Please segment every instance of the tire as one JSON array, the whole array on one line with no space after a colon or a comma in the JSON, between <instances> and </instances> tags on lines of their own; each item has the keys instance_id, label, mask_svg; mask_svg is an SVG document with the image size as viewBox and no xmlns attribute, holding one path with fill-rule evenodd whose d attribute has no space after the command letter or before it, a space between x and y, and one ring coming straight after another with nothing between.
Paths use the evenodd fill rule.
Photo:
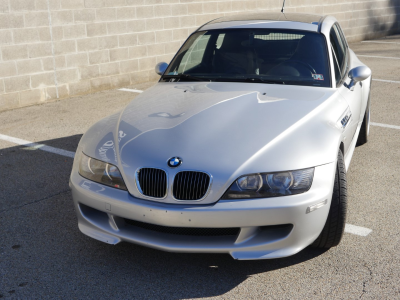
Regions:
<instances>
[{"instance_id":1,"label":"tire","mask_svg":"<svg viewBox=\"0 0 400 300\"><path fill-rule=\"evenodd\" d=\"M361 127L357 141L356 146L360 146L366 144L368 141L369 130L370 122L370 94L369 96L366 109Z\"/></svg>"},{"instance_id":2,"label":"tire","mask_svg":"<svg viewBox=\"0 0 400 300\"><path fill-rule=\"evenodd\" d=\"M322 231L317 239L311 245L312 247L319 248L330 248L338 245L342 238L345 226L347 211L347 192L346 171L342 152L339 149L338 155L336 171L333 192L331 204L327 220Z\"/></svg>"}]
</instances>

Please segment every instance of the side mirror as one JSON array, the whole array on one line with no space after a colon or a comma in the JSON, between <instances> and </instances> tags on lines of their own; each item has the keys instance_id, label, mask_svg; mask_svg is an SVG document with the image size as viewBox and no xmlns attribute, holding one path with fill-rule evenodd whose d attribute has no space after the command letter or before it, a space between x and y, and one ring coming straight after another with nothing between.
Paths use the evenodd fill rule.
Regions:
<instances>
[{"instance_id":1,"label":"side mirror","mask_svg":"<svg viewBox=\"0 0 400 300\"><path fill-rule=\"evenodd\" d=\"M352 92L357 82L360 82L370 77L371 75L371 69L365 66L361 66L354 68L349 71L348 76L351 80L351 81L347 86Z\"/></svg>"},{"instance_id":2,"label":"side mirror","mask_svg":"<svg viewBox=\"0 0 400 300\"><path fill-rule=\"evenodd\" d=\"M159 75L163 75L167 68L168 68L168 64L164 62L162 62L158 63L155 67L155 72Z\"/></svg>"}]
</instances>

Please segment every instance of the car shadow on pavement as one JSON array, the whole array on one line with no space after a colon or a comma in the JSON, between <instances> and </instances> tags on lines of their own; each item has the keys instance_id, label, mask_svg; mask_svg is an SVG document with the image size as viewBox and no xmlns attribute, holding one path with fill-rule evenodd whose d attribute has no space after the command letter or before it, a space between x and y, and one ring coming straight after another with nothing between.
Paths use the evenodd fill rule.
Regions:
<instances>
[{"instance_id":1,"label":"car shadow on pavement","mask_svg":"<svg viewBox=\"0 0 400 300\"><path fill-rule=\"evenodd\" d=\"M113 246L96 241L79 232L68 183L73 159L55 154L19 146L0 149L0 170L6 170L0 173L0 222L4 236L0 241L0 269L4 275L0 282L0 295L33 298L51 297L86 298L190 298L211 297L225 294L245 281L248 277L300 264L323 254L326 251L308 248L293 256L279 259L256 261L236 261L226 254L184 254L164 252L128 243L123 243ZM77 135L59 139L43 141L38 143L71 151L75 151L81 135Z\"/></svg>"}]
</instances>

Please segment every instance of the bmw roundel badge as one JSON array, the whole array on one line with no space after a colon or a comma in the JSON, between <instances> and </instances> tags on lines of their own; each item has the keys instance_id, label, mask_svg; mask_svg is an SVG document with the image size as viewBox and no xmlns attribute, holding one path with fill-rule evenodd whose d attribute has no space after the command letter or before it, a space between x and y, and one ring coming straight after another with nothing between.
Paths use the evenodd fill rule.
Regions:
<instances>
[{"instance_id":1,"label":"bmw roundel badge","mask_svg":"<svg viewBox=\"0 0 400 300\"><path fill-rule=\"evenodd\" d=\"M174 168L179 167L182 163L182 159L178 157L173 157L168 160L168 166L172 168Z\"/></svg>"}]
</instances>

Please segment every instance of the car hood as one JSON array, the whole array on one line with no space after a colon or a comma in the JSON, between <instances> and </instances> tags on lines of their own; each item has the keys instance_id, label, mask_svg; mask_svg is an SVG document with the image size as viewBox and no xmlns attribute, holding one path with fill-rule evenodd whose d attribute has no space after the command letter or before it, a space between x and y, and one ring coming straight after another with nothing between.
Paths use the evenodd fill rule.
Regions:
<instances>
[{"instance_id":1,"label":"car hood","mask_svg":"<svg viewBox=\"0 0 400 300\"><path fill-rule=\"evenodd\" d=\"M134 99L121 113L103 121L103 126L107 123L109 129L94 138L95 147L83 151L90 153L101 160L114 161L119 167L131 194L137 197L141 197L135 185L135 172L142 167L154 167L166 170L170 181L177 172L183 170L196 170L208 172L213 177L212 190L203 203L214 202L220 198L224 192L236 178L244 174L260 172L300 169L331 162L337 156L326 153L326 146L332 144L332 137L329 133L339 131L322 112L336 90L326 88L248 83L181 82L179 83L159 83ZM168 159L177 156L182 158L183 164L175 170L167 166ZM166 202L173 202L172 198L167 197ZM337 144L332 153L337 153Z\"/></svg>"}]
</instances>

